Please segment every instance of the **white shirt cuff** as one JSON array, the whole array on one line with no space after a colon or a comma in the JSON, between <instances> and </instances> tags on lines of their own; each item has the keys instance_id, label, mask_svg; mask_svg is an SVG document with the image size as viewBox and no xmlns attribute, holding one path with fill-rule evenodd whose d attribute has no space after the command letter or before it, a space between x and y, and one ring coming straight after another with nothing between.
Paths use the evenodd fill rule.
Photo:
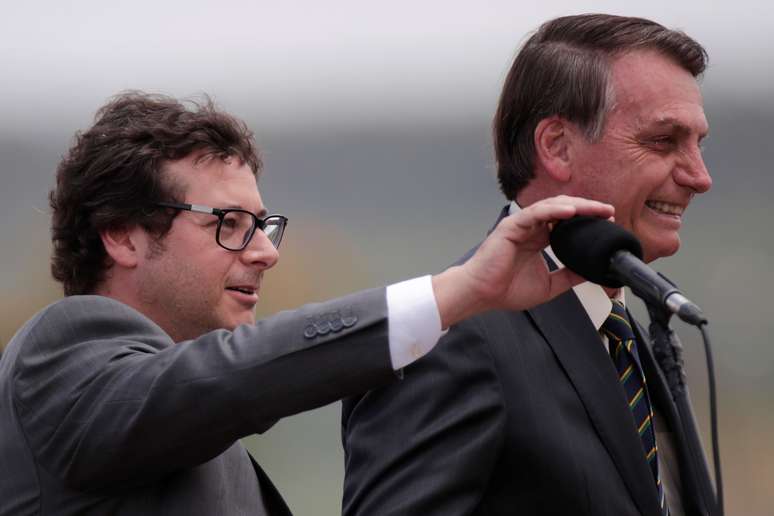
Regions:
<instances>
[{"instance_id":1,"label":"white shirt cuff","mask_svg":"<svg viewBox=\"0 0 774 516\"><path fill-rule=\"evenodd\" d=\"M427 275L388 286L386 292L388 311L388 330L390 355L393 369L398 370L410 364L432 350L442 335L447 333L441 329L440 316L432 287L431 275Z\"/></svg>"}]
</instances>

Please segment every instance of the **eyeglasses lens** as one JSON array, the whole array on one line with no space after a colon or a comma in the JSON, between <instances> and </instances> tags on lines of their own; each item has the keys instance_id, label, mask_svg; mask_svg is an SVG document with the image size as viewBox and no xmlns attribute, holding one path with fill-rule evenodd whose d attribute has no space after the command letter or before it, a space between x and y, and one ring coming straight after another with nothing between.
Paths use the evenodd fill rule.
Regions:
<instances>
[{"instance_id":1,"label":"eyeglasses lens","mask_svg":"<svg viewBox=\"0 0 774 516\"><path fill-rule=\"evenodd\" d=\"M284 219L271 217L272 218L267 219L264 231L266 235L275 247L279 247L280 242L281 242L284 230Z\"/></svg>"},{"instance_id":2,"label":"eyeglasses lens","mask_svg":"<svg viewBox=\"0 0 774 516\"><path fill-rule=\"evenodd\" d=\"M220 244L229 249L238 250L244 247L254 231L255 219L251 214L240 211L233 211L225 214L222 221L219 234L219 238Z\"/></svg>"}]
</instances>

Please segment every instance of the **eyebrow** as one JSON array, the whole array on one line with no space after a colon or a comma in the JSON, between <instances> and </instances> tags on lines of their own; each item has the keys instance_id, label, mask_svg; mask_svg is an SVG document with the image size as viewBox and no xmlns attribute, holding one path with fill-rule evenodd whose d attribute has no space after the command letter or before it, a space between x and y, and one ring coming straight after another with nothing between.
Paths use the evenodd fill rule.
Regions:
<instances>
[{"instance_id":1,"label":"eyebrow","mask_svg":"<svg viewBox=\"0 0 774 516\"><path fill-rule=\"evenodd\" d=\"M693 132L693 128L685 124L676 118L670 117L656 120L645 126L644 129L647 130L654 127L659 128L667 127L674 130L684 133L689 133ZM700 141L707 137L709 133L708 127L707 130L700 133L699 138Z\"/></svg>"}]
</instances>

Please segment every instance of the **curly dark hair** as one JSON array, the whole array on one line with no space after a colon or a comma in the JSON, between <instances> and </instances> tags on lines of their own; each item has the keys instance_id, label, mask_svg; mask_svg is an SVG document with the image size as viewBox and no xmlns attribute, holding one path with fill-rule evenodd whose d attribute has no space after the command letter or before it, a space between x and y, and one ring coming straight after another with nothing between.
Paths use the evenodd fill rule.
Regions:
<instances>
[{"instance_id":1,"label":"curly dark hair","mask_svg":"<svg viewBox=\"0 0 774 516\"><path fill-rule=\"evenodd\" d=\"M76 133L74 143L57 168L56 185L49 195L52 218L51 226L53 247L51 269L53 277L63 284L65 296L93 293L104 279L106 272L112 264L101 241L100 231L139 225L160 242L169 230L176 213L154 208L154 203L160 201L181 202L185 192L183 186L172 181L163 171L164 163L185 158L195 152L207 157L236 158L247 164L257 177L262 166L251 132L243 121L217 109L207 96L200 102L188 101L184 103L168 96L129 91L115 96L95 114L95 124L85 132Z\"/></svg>"},{"instance_id":2,"label":"curly dark hair","mask_svg":"<svg viewBox=\"0 0 774 516\"><path fill-rule=\"evenodd\" d=\"M606 114L610 106L608 79L612 59L624 53L635 50L653 50L673 60L696 78L706 69L707 55L702 46L683 32L668 29L657 23L646 19L602 14L585 14L557 18L544 23L525 43L516 57L505 81L493 125L493 131L498 177L501 188L508 199L514 200L517 194L534 176L534 131L541 119L557 115L577 124L585 133L590 142L601 136Z\"/></svg>"}]
</instances>

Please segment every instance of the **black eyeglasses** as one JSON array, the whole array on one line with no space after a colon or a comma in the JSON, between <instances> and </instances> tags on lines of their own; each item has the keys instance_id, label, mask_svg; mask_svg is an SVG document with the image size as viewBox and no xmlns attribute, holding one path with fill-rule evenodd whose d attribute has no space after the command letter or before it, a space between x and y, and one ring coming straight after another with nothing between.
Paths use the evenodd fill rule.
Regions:
<instances>
[{"instance_id":1,"label":"black eyeglasses","mask_svg":"<svg viewBox=\"0 0 774 516\"><path fill-rule=\"evenodd\" d=\"M275 248L278 248L283 237L288 219L282 215L275 214L262 218L257 217L254 213L240 209L226 209L212 208L205 205L158 202L154 205L161 207L210 214L218 216L218 224L216 234L216 242L222 247L231 251L241 251L246 247L254 235L256 228L264 232Z\"/></svg>"}]
</instances>

